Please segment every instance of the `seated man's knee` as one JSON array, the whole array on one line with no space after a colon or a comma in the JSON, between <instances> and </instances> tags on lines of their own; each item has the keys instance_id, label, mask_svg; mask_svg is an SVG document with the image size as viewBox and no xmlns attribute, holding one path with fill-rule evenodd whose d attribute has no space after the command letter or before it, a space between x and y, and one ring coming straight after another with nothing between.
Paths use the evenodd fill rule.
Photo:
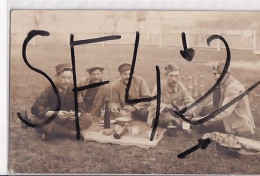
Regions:
<instances>
[{"instance_id":1,"label":"seated man's knee","mask_svg":"<svg viewBox=\"0 0 260 176\"><path fill-rule=\"evenodd\" d=\"M146 118L147 118L147 117L149 113L150 112L146 109L141 109L139 112L139 116Z\"/></svg>"},{"instance_id":2,"label":"seated man's knee","mask_svg":"<svg viewBox=\"0 0 260 176\"><path fill-rule=\"evenodd\" d=\"M217 109L212 105L214 104L209 104L209 105L202 107L200 112L198 114L201 116L205 116L215 111Z\"/></svg>"},{"instance_id":3,"label":"seated man's knee","mask_svg":"<svg viewBox=\"0 0 260 176\"><path fill-rule=\"evenodd\" d=\"M89 113L84 113L84 114L80 116L80 127L83 129L85 129L92 125L93 121L93 116Z\"/></svg>"},{"instance_id":4,"label":"seated man's knee","mask_svg":"<svg viewBox=\"0 0 260 176\"><path fill-rule=\"evenodd\" d=\"M149 112L147 109L141 109L141 110L133 112L133 114L134 118L135 118L142 121L147 121L147 119Z\"/></svg>"},{"instance_id":5,"label":"seated man's knee","mask_svg":"<svg viewBox=\"0 0 260 176\"><path fill-rule=\"evenodd\" d=\"M161 113L159 117L159 126L163 126L162 127L166 126L174 120L174 117L172 116L171 115L169 112L164 112L166 113Z\"/></svg>"}]
</instances>

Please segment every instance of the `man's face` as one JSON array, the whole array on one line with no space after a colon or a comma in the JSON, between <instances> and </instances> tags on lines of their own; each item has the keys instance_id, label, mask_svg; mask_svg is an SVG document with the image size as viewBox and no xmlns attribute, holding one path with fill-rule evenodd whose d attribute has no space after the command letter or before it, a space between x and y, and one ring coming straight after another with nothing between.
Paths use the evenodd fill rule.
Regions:
<instances>
[{"instance_id":1,"label":"man's face","mask_svg":"<svg viewBox=\"0 0 260 176\"><path fill-rule=\"evenodd\" d=\"M124 84L127 84L128 82L128 81L130 74L130 70L126 71L121 73L121 77L122 79Z\"/></svg>"},{"instance_id":2,"label":"man's face","mask_svg":"<svg viewBox=\"0 0 260 176\"><path fill-rule=\"evenodd\" d=\"M166 76L167 83L171 86L175 86L176 84L179 80L179 71L172 71L174 72L169 72Z\"/></svg>"},{"instance_id":3,"label":"man's face","mask_svg":"<svg viewBox=\"0 0 260 176\"><path fill-rule=\"evenodd\" d=\"M101 70L97 69L95 70L94 70L89 73L91 83L92 82L93 83L97 83L102 81L103 72Z\"/></svg>"},{"instance_id":4,"label":"man's face","mask_svg":"<svg viewBox=\"0 0 260 176\"><path fill-rule=\"evenodd\" d=\"M64 71L57 76L58 85L63 89L67 89L68 86L72 84L72 79L73 81L72 76L72 71L68 70L66 71Z\"/></svg>"}]
</instances>

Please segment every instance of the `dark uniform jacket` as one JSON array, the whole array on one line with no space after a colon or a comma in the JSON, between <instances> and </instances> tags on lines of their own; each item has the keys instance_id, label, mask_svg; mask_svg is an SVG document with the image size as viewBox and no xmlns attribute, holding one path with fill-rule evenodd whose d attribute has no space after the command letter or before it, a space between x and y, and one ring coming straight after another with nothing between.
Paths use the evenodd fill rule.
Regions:
<instances>
[{"instance_id":1,"label":"dark uniform jacket","mask_svg":"<svg viewBox=\"0 0 260 176\"><path fill-rule=\"evenodd\" d=\"M61 103L61 107L60 109L56 109L58 100L56 99L58 98L54 91L53 87L51 85L45 88L41 94L36 100L33 105L31 109L31 112L34 116L39 117L45 117L46 112L49 111L63 110L66 111L75 111L74 98L74 94L72 90L73 87L72 86L68 87L66 93L62 93L60 88L58 86L56 82L55 84L59 92ZM79 112L81 111L79 107Z\"/></svg>"},{"instance_id":2,"label":"dark uniform jacket","mask_svg":"<svg viewBox=\"0 0 260 176\"><path fill-rule=\"evenodd\" d=\"M91 112L88 112L87 107L91 105L86 104L87 102L84 101L86 95L88 91L88 89L85 90L78 93L78 101L80 105L81 109L84 113L90 113L94 116L97 117L101 115L101 108L105 106L105 101L109 101L108 100L110 97L110 86L107 84L106 84L96 88L98 89L94 98L93 104L91 106L90 111ZM90 78L83 78L85 79L80 79L77 84L78 84L78 88L79 87L91 84L90 83Z\"/></svg>"}]
</instances>

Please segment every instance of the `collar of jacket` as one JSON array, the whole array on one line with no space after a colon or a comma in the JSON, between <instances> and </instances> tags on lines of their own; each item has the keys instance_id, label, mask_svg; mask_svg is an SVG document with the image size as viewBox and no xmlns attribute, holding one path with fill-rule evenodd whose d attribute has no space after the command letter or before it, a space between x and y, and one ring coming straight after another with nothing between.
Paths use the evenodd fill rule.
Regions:
<instances>
[{"instance_id":1,"label":"collar of jacket","mask_svg":"<svg viewBox=\"0 0 260 176\"><path fill-rule=\"evenodd\" d=\"M169 85L165 79L163 82L163 83L166 90L171 93L179 91L178 90L178 82L176 83L174 89L171 87Z\"/></svg>"},{"instance_id":2,"label":"collar of jacket","mask_svg":"<svg viewBox=\"0 0 260 176\"><path fill-rule=\"evenodd\" d=\"M230 73L227 77L220 85L221 88L226 88L228 84L229 86L230 83L230 81L231 83L234 79L232 75Z\"/></svg>"}]
</instances>

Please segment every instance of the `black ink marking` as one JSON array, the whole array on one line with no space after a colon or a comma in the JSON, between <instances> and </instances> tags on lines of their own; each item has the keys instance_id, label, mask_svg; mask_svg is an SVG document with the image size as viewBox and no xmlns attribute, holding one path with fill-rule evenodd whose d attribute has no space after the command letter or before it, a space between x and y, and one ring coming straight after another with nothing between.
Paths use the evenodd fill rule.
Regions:
<instances>
[{"instance_id":1,"label":"black ink marking","mask_svg":"<svg viewBox=\"0 0 260 176\"><path fill-rule=\"evenodd\" d=\"M78 113L78 99L77 94L80 90L81 91L92 88L101 86L109 83L109 81L106 81L92 84L79 87L77 87L76 69L75 58L74 46L78 45L94 43L105 41L112 40L120 39L121 37L120 35L112 36L108 36L104 37L96 38L91 39L74 41L74 35L72 34L71 33L70 40L71 57L73 76L73 85L74 85L73 89L74 95L75 113L75 117L76 133L76 137L78 141L80 138L80 127Z\"/></svg>"},{"instance_id":2,"label":"black ink marking","mask_svg":"<svg viewBox=\"0 0 260 176\"><path fill-rule=\"evenodd\" d=\"M137 99L129 99L129 94L130 88L132 81L135 67L137 55L139 42L140 35L138 31L136 33L135 45L134 50L132 63L129 77L125 93L125 99L126 103L130 104L134 104L142 102L147 102L152 101L156 99L157 100L156 115L153 126L153 128L150 139L151 141L155 138L154 137L158 123L160 112L160 101L161 97L160 82L160 71L158 66L156 66L157 84L157 94L156 96L143 98Z\"/></svg>"},{"instance_id":3,"label":"black ink marking","mask_svg":"<svg viewBox=\"0 0 260 176\"><path fill-rule=\"evenodd\" d=\"M73 43L74 35L71 34L70 37L70 42L71 58L72 65L73 77L73 86L74 86L73 90L77 90L77 86L76 69L75 58L74 47L75 46L71 45ZM77 91L72 91L74 92L74 96L75 112L75 117L76 133L77 133L76 136L77 140L80 140L80 128L79 124L78 109L78 102Z\"/></svg>"},{"instance_id":4,"label":"black ink marking","mask_svg":"<svg viewBox=\"0 0 260 176\"><path fill-rule=\"evenodd\" d=\"M186 156L199 149L201 149L205 150L211 142L212 141L208 138L206 139L200 139L198 140L198 144L189 149L184 152L177 155L178 158L182 159L186 157Z\"/></svg>"},{"instance_id":5,"label":"black ink marking","mask_svg":"<svg viewBox=\"0 0 260 176\"><path fill-rule=\"evenodd\" d=\"M90 39L84 40L72 41L70 44L70 46L74 46L78 45L87 44L101 42L105 41L112 40L120 39L122 37L119 35L112 35L114 36L109 36L97 38Z\"/></svg>"},{"instance_id":6,"label":"black ink marking","mask_svg":"<svg viewBox=\"0 0 260 176\"><path fill-rule=\"evenodd\" d=\"M158 126L159 118L160 114L160 110L161 94L161 90L160 75L160 71L158 66L156 66L156 70L157 86L157 99L156 114L153 124L153 127L150 139L151 142L153 140L156 132L156 130Z\"/></svg>"},{"instance_id":7,"label":"black ink marking","mask_svg":"<svg viewBox=\"0 0 260 176\"><path fill-rule=\"evenodd\" d=\"M195 121L191 121L191 124L194 125L198 125L207 121L208 121L216 116L227 109L235 103L240 100L245 96L248 94L260 84L260 81L259 81L253 85L237 97L232 100L225 105L208 115L202 119Z\"/></svg>"},{"instance_id":8,"label":"black ink marking","mask_svg":"<svg viewBox=\"0 0 260 176\"><path fill-rule=\"evenodd\" d=\"M220 84L227 72L230 64L231 56L230 50L228 44L224 38L222 36L218 35L211 35L207 40L207 44L210 45L210 43L212 40L219 39L224 43L226 49L226 53L227 52L225 65L220 76L216 82L213 86L213 87L208 90L205 94L193 103L187 107L184 108L178 112L179 111L174 111L177 115L185 121L192 124L196 121L191 121L191 120L186 118L183 114L184 113L188 111L199 104L202 101L210 95L216 88L216 87L220 85Z\"/></svg>"},{"instance_id":9,"label":"black ink marking","mask_svg":"<svg viewBox=\"0 0 260 176\"><path fill-rule=\"evenodd\" d=\"M259 81L253 85L245 91L235 98L229 102L225 105L215 111L203 118L199 120L193 121L187 119L189 123L193 125L198 125L206 122L213 118L219 114L227 109L235 103L240 100L245 96L248 94L257 87L260 83L260 81ZM187 155L193 152L198 149L198 146L194 146L194 147L178 155L178 158L183 158ZM226 72L227 72L228 66L226 70L225 69L227 62L231 63L230 62L230 58L229 60L228 57L230 57L230 52L228 46L226 42L224 42L226 47L227 52L227 56L227 60L224 68L221 74L221 75ZM182 119L186 121L185 119L186 119L181 113L182 112L176 112ZM208 40L208 44L209 44L211 40ZM218 81L220 79L219 77ZM215 86L217 83L214 85Z\"/></svg>"},{"instance_id":10,"label":"black ink marking","mask_svg":"<svg viewBox=\"0 0 260 176\"><path fill-rule=\"evenodd\" d=\"M140 36L139 32L136 32L135 46L134 51L133 57L132 64L129 77L126 89L125 95L125 99L126 103L131 104L133 104L143 102L147 102L157 99L157 95L153 97L149 97L137 99L131 99L130 101L129 96L130 87L132 82L135 66L137 57L137 56L139 41Z\"/></svg>"},{"instance_id":11,"label":"black ink marking","mask_svg":"<svg viewBox=\"0 0 260 176\"><path fill-rule=\"evenodd\" d=\"M73 91L75 91L79 92L84 90L93 88L101 86L109 83L111 81L103 81L105 82L94 83L92 84L79 87L78 86L76 90L73 89Z\"/></svg>"},{"instance_id":12,"label":"black ink marking","mask_svg":"<svg viewBox=\"0 0 260 176\"><path fill-rule=\"evenodd\" d=\"M33 127L42 127L48 124L53 121L56 117L61 107L61 103L59 94L57 89L54 83L50 77L47 74L40 70L32 66L28 61L26 56L26 52L27 46L30 40L36 36L38 35L43 36L49 36L50 34L49 32L41 30L34 30L30 31L24 41L22 49L22 53L23 59L26 65L32 70L44 76L50 82L53 89L57 98L57 105L55 110L55 114L54 112L51 117L50 117L46 120L38 124L34 124L27 121L22 117L20 113L17 113L18 118L24 123L28 126Z\"/></svg>"},{"instance_id":13,"label":"black ink marking","mask_svg":"<svg viewBox=\"0 0 260 176\"><path fill-rule=\"evenodd\" d=\"M186 37L185 33L183 31L182 33L182 38L183 46L184 50L180 50L180 55L181 53L182 57L188 61L191 61L193 58L195 54L195 50L192 48L187 48Z\"/></svg>"}]
</instances>

